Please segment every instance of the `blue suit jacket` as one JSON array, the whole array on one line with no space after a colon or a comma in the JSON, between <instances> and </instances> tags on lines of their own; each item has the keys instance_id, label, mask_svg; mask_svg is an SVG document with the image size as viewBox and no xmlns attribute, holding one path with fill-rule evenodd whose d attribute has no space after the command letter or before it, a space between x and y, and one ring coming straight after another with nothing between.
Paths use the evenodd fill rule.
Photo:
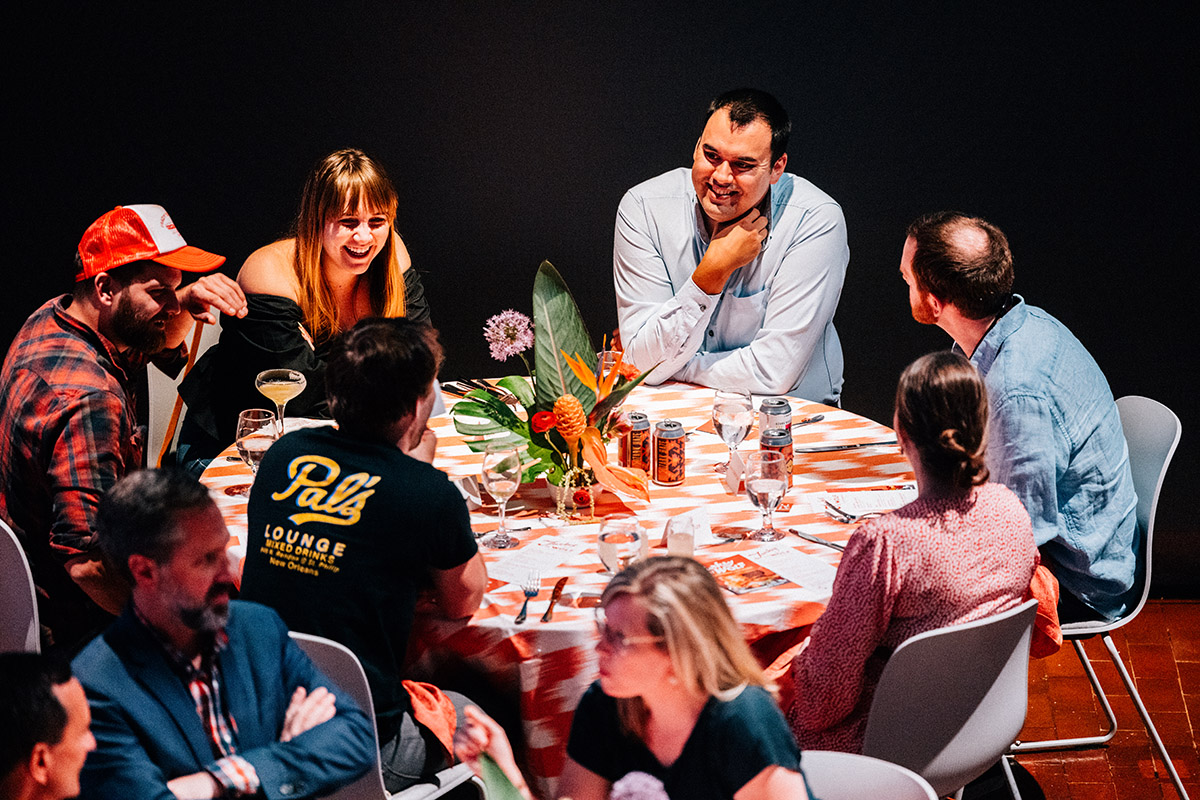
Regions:
<instances>
[{"instance_id":1,"label":"blue suit jacket","mask_svg":"<svg viewBox=\"0 0 1200 800\"><path fill-rule=\"evenodd\" d=\"M285 625L275 612L257 604L233 601L227 629L230 641L219 657L225 707L236 722L238 754L254 766L266 798L286 800L327 793L364 773L378 759L371 722L346 693L340 692L290 639ZM128 610L102 635L89 644L73 662L73 669L88 694L98 748L88 756L81 778L81 798L172 799L166 781L204 769L216 761L193 700L182 680L173 672L161 647ZM336 717L285 743L277 742L285 713L296 686L310 690L325 685L338 696Z\"/></svg>"}]
</instances>

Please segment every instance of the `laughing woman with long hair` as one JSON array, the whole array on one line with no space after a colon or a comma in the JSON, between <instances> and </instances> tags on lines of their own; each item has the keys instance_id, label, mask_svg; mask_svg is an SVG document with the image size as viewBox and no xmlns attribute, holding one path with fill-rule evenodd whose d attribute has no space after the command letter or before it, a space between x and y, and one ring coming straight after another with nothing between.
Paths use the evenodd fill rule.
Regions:
<instances>
[{"instance_id":1,"label":"laughing woman with long hair","mask_svg":"<svg viewBox=\"0 0 1200 800\"><path fill-rule=\"evenodd\" d=\"M403 317L428 322L430 312L416 271L403 242L394 229L398 194L382 167L359 149L336 150L316 163L304 187L291 235L252 252L239 272L237 281L247 296L248 312L244 319L223 318L220 343L202 358L180 389L190 409L181 431L180 461L202 466L232 441L238 412L265 404L253 385L256 374L268 368L290 368L304 373L308 384L302 394L288 403L288 411L297 416L328 416L324 399L324 366L327 349L334 337L367 316Z\"/></svg>"}]
</instances>

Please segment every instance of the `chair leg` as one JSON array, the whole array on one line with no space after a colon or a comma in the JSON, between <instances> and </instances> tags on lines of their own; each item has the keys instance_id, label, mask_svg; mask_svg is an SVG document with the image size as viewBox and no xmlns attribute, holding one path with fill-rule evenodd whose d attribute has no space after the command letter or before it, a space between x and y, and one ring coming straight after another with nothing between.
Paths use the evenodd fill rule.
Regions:
<instances>
[{"instance_id":1,"label":"chair leg","mask_svg":"<svg viewBox=\"0 0 1200 800\"><path fill-rule=\"evenodd\" d=\"M1101 637L1106 646L1122 680L1155 747L1167 770L1175 789L1183 800L1190 800L1188 795L1160 737L1137 691L1132 678L1124 667L1117 650L1109 635L1105 633Z\"/></svg>"},{"instance_id":2,"label":"chair leg","mask_svg":"<svg viewBox=\"0 0 1200 800\"><path fill-rule=\"evenodd\" d=\"M1013 800L1022 800L1022 798L1013 773L1010 761L1010 757L1006 755L1002 755L1000 759L1000 763L1008 784L1010 793Z\"/></svg>"},{"instance_id":3,"label":"chair leg","mask_svg":"<svg viewBox=\"0 0 1200 800\"><path fill-rule=\"evenodd\" d=\"M1116 718L1091 666L1081 641L1076 639L1072 643L1109 722L1109 731L1104 735L1066 739L1014 743L1008 752L1015 753L1086 747L1104 745L1114 737L1117 727ZM1150 717L1110 635L1106 632L1099 635L1143 723L1160 758L1163 762L1175 789L1183 800L1190 800L1180 778Z\"/></svg>"},{"instance_id":4,"label":"chair leg","mask_svg":"<svg viewBox=\"0 0 1200 800\"><path fill-rule=\"evenodd\" d=\"M1090 682L1095 696L1099 701L1109 724L1107 732L1103 734L1094 736L1024 742L1018 740L1009 749L1009 753L1033 752L1062 749L1089 747L1104 745L1114 737L1117 730L1117 720L1086 654L1083 644L1080 640L1074 638L1071 642ZM1120 658L1115 649L1110 647L1112 660L1117 664L1119 670L1123 671ZM1102 638L1110 642L1108 634L1102 634Z\"/></svg>"}]
</instances>

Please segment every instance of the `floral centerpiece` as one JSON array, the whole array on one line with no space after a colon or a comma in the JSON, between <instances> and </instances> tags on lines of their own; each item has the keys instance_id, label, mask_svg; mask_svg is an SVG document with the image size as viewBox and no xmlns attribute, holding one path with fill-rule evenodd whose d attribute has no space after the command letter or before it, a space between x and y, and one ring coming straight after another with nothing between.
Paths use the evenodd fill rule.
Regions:
<instances>
[{"instance_id":1,"label":"floral centerpiece","mask_svg":"<svg viewBox=\"0 0 1200 800\"><path fill-rule=\"evenodd\" d=\"M523 459L522 483L544 476L556 488L560 515L566 505L595 507L592 488L596 483L610 490L648 499L648 477L643 470L608 463L606 442L629 431L628 416L619 410L624 398L646 377L622 362L619 352L613 365L601 365L573 297L556 269L546 260L539 266L533 288L533 319L510 309L489 319L483 331L493 357L503 361L518 355L524 362L530 377L507 376L496 383L513 396L506 402L483 390L473 390L450 410L458 433L477 438L467 443L477 452L496 441L517 447ZM533 349L532 368L524 353Z\"/></svg>"}]
</instances>

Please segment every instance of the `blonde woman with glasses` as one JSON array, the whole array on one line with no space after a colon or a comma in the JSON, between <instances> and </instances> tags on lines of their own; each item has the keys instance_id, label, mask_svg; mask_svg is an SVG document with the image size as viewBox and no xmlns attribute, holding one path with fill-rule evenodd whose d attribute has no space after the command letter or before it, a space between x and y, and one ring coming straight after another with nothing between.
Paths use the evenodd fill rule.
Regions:
<instances>
[{"instance_id":1,"label":"blonde woman with glasses","mask_svg":"<svg viewBox=\"0 0 1200 800\"><path fill-rule=\"evenodd\" d=\"M605 800L616 782L633 772L645 773L661 781L669 797L678 799L791 800L808 797L800 768L800 754L760 669L712 576L696 560L660 556L639 562L615 576L603 593L597 616L599 678L585 693L576 710L567 749L568 759L558 783L558 796L575 800ZM516 767L507 738L499 725L475 708L467 708L468 724L456 734L456 751L461 759L476 766L479 753L489 753L527 797L532 797Z\"/></svg>"}]
</instances>

